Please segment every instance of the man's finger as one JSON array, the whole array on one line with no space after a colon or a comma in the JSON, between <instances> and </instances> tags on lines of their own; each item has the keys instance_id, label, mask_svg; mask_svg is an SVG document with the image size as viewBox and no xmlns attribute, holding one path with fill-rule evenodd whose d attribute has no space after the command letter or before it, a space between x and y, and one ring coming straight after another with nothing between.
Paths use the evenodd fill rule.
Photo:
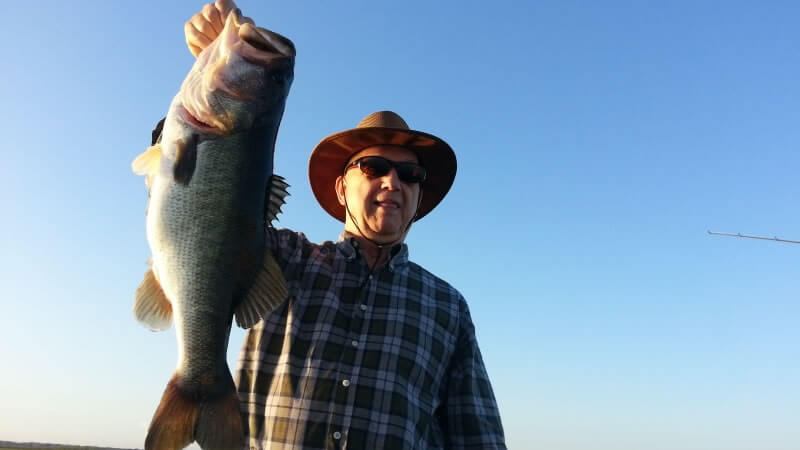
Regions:
<instances>
[{"instance_id":1,"label":"man's finger","mask_svg":"<svg viewBox=\"0 0 800 450\"><path fill-rule=\"evenodd\" d=\"M203 49L190 43L187 43L191 53L192 53L193 56L197 57L199 54Z\"/></svg>"},{"instance_id":2,"label":"man's finger","mask_svg":"<svg viewBox=\"0 0 800 450\"><path fill-rule=\"evenodd\" d=\"M190 50L190 51L194 57L198 57L198 56L202 51L203 50L199 47L189 44L188 46Z\"/></svg>"},{"instance_id":3,"label":"man's finger","mask_svg":"<svg viewBox=\"0 0 800 450\"><path fill-rule=\"evenodd\" d=\"M185 24L185 33L186 41L192 51L192 47L198 47L202 49L210 45L213 39L211 39L207 36L198 30L193 23L190 21Z\"/></svg>"},{"instance_id":4,"label":"man's finger","mask_svg":"<svg viewBox=\"0 0 800 450\"><path fill-rule=\"evenodd\" d=\"M212 28L217 36L222 30L224 25L219 11L216 9L215 5L209 3L204 6L201 11L202 16L204 17L206 21Z\"/></svg>"},{"instance_id":5,"label":"man's finger","mask_svg":"<svg viewBox=\"0 0 800 450\"><path fill-rule=\"evenodd\" d=\"M223 24L227 18L228 13L236 7L235 3L231 0L216 0L214 5L217 10L220 13Z\"/></svg>"},{"instance_id":6,"label":"man's finger","mask_svg":"<svg viewBox=\"0 0 800 450\"><path fill-rule=\"evenodd\" d=\"M241 16L240 23L250 23L251 25L255 25L254 20L249 17L245 16Z\"/></svg>"},{"instance_id":7,"label":"man's finger","mask_svg":"<svg viewBox=\"0 0 800 450\"><path fill-rule=\"evenodd\" d=\"M210 23L205 20L205 18L199 15L196 15L192 18L191 23L194 29L205 36L210 40L208 41L213 41L219 34Z\"/></svg>"}]
</instances>

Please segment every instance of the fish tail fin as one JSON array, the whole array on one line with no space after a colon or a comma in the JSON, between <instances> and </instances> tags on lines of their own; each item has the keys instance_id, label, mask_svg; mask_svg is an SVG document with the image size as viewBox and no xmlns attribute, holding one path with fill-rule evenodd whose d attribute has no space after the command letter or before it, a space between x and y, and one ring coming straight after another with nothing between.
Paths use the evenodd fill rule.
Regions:
<instances>
[{"instance_id":1,"label":"fish tail fin","mask_svg":"<svg viewBox=\"0 0 800 450\"><path fill-rule=\"evenodd\" d=\"M197 425L195 429L195 439L204 450L240 450L244 448L244 438L243 423L239 399L233 380L226 369L228 379L225 388L221 394L210 401L204 402L200 410Z\"/></svg>"},{"instance_id":2,"label":"fish tail fin","mask_svg":"<svg viewBox=\"0 0 800 450\"><path fill-rule=\"evenodd\" d=\"M177 374L171 378L164 392L160 403L152 419L145 442L144 450L163 450L182 449L194 441L194 430L199 410L200 402L190 394L181 390L177 381Z\"/></svg>"},{"instance_id":3,"label":"fish tail fin","mask_svg":"<svg viewBox=\"0 0 800 450\"><path fill-rule=\"evenodd\" d=\"M177 381L177 375L173 376L164 392L161 402L151 422L145 442L145 450L181 450L196 440L204 450L241 450L244 445L244 439L239 401L232 378L229 373L221 393L210 395L199 395L187 392L181 389Z\"/></svg>"}]
</instances>

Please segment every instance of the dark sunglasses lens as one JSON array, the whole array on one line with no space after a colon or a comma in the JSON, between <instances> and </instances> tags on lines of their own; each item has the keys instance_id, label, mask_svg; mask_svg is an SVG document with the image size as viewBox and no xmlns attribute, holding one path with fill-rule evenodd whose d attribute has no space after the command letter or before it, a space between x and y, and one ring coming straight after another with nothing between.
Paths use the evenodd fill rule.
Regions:
<instances>
[{"instance_id":1,"label":"dark sunglasses lens","mask_svg":"<svg viewBox=\"0 0 800 450\"><path fill-rule=\"evenodd\" d=\"M372 178L381 177L386 175L394 167L396 170L399 178L406 183L420 183L424 181L426 176L426 170L421 166L414 163L396 163L381 157L364 157L358 160L358 165L365 176Z\"/></svg>"},{"instance_id":2,"label":"dark sunglasses lens","mask_svg":"<svg viewBox=\"0 0 800 450\"><path fill-rule=\"evenodd\" d=\"M386 175L391 170L391 166L390 162L382 158L372 157L365 157L360 160L359 165L360 168L365 175L369 177L380 177Z\"/></svg>"},{"instance_id":3,"label":"dark sunglasses lens","mask_svg":"<svg viewBox=\"0 0 800 450\"><path fill-rule=\"evenodd\" d=\"M407 183L420 183L425 180L426 173L425 169L417 164L411 163L402 163L397 165L397 170L399 178L403 181Z\"/></svg>"}]
</instances>

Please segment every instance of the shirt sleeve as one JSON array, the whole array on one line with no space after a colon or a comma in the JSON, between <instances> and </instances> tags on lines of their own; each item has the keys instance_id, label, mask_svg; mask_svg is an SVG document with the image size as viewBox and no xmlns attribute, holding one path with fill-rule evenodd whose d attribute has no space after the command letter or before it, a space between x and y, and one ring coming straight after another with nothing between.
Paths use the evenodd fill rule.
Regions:
<instances>
[{"instance_id":1,"label":"shirt sleeve","mask_svg":"<svg viewBox=\"0 0 800 450\"><path fill-rule=\"evenodd\" d=\"M313 251L313 246L303 233L297 232L287 229L276 229L267 227L266 245L272 252L285 275L293 275L304 269L304 263Z\"/></svg>"},{"instance_id":2,"label":"shirt sleeve","mask_svg":"<svg viewBox=\"0 0 800 450\"><path fill-rule=\"evenodd\" d=\"M447 375L448 379L444 387L444 401L441 407L439 418L441 427L445 435L446 449L506 449L504 434L498 408L477 342L475 331L466 303L462 298L459 325L459 334Z\"/></svg>"}]
</instances>

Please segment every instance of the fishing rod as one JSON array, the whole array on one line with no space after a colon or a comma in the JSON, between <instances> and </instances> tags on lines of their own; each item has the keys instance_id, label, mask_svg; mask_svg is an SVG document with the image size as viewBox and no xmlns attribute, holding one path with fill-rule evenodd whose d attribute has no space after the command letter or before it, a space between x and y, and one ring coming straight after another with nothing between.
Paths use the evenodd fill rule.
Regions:
<instances>
[{"instance_id":1,"label":"fishing rod","mask_svg":"<svg viewBox=\"0 0 800 450\"><path fill-rule=\"evenodd\" d=\"M734 233L713 232L709 230L707 234L714 235L727 236L741 238L745 238L763 240L767 240L781 242L789 243L800 244L800 241L781 239L777 237L765 237L759 236L745 235L740 233L732 234Z\"/></svg>"}]
</instances>

